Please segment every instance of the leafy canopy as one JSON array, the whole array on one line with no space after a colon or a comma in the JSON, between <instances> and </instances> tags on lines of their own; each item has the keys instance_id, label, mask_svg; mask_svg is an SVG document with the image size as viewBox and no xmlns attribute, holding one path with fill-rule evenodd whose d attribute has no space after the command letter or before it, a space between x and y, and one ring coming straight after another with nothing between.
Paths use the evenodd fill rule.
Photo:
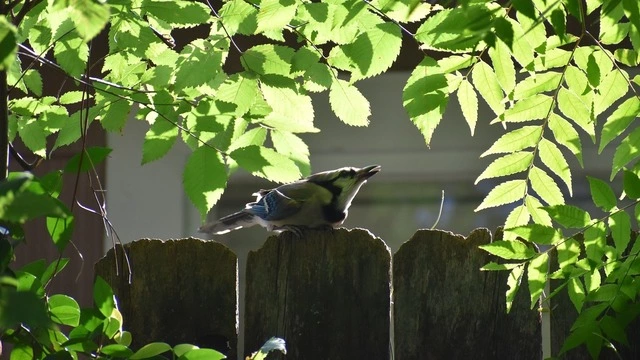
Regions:
<instances>
[{"instance_id":1,"label":"leafy canopy","mask_svg":"<svg viewBox=\"0 0 640 360\"><path fill-rule=\"evenodd\" d=\"M531 304L544 307L549 298L565 287L579 315L562 351L584 344L595 358L604 345L629 343L623 330L638 298L639 244L630 231L640 219L639 129L635 121L640 113L639 78L628 70L640 64L640 8L634 0L516 0L509 2L465 0L444 6L413 0L332 0L309 2L297 0L225 1L211 8L207 2L147 0L97 2L91 0L10 2L0 20L0 69L8 73L10 141L18 136L34 154L44 159L85 136L88 126L94 122L108 131L121 131L131 113L149 125L144 141L141 164L159 160L178 142L184 142L192 151L183 171L184 191L203 217L222 195L230 172L240 167L257 176L284 183L309 173L309 151L298 134L316 132L312 94L325 93L338 120L353 126L367 126L371 113L369 103L358 87L358 82L390 70L405 45L421 51L401 96L407 114L429 144L448 107L459 106L472 135L479 121L491 122L506 130L482 155L495 159L475 180L496 182L477 210L509 205L503 240L482 248L506 261L489 264L483 269L509 271L507 297L508 311L526 273ZM25 220L46 215L52 241L64 250L74 225L70 212L58 200L60 173L40 179L17 173L3 183L1 196L7 227L18 237ZM607 147L615 149L609 179L588 178L592 199L600 214L570 204L578 167L584 166L583 141L595 142L600 153ZM108 155L107 150L86 148L66 171L85 171ZM45 73L37 64L58 69L70 79L54 94L47 93ZM91 40L104 32L108 45L105 58L94 60ZM56 297L63 318L75 325L75 307L69 299ZM172 37L176 30L194 27L204 30L201 36L182 43ZM547 280L558 279L563 285L551 294L543 293ZM479 109L486 105L494 114L493 119L481 119ZM624 188L616 190L610 182L622 178ZM23 205L37 202L38 208Z\"/></svg>"}]
</instances>

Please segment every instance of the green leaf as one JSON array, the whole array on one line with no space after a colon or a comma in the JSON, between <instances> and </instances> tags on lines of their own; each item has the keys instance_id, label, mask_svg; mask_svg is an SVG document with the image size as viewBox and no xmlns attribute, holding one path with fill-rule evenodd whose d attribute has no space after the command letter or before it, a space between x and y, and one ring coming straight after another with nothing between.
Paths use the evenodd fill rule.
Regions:
<instances>
[{"instance_id":1,"label":"green leaf","mask_svg":"<svg viewBox=\"0 0 640 360\"><path fill-rule=\"evenodd\" d=\"M553 100L549 95L538 94L518 101L510 108L505 111L503 117L505 122L521 122L546 118L550 111L553 104Z\"/></svg>"},{"instance_id":2,"label":"green leaf","mask_svg":"<svg viewBox=\"0 0 640 360\"><path fill-rule=\"evenodd\" d=\"M226 29L232 37L236 33L247 35L254 34L257 29L257 16L258 10L243 0L230 0L223 5L219 12L220 18Z\"/></svg>"},{"instance_id":3,"label":"green leaf","mask_svg":"<svg viewBox=\"0 0 640 360\"><path fill-rule=\"evenodd\" d=\"M489 55L492 61L493 67L495 71L496 77L505 94L509 94L514 90L516 81L516 74L514 64L511 58L511 54L507 45L502 40L497 40L495 46L489 49Z\"/></svg>"},{"instance_id":4,"label":"green leaf","mask_svg":"<svg viewBox=\"0 0 640 360\"><path fill-rule=\"evenodd\" d=\"M6 17L0 17L0 71L7 71L14 63L16 57L17 47L17 30L15 26L8 21Z\"/></svg>"},{"instance_id":5,"label":"green leaf","mask_svg":"<svg viewBox=\"0 0 640 360\"><path fill-rule=\"evenodd\" d=\"M237 105L235 113L238 116L242 116L247 113L254 102L259 93L258 83L257 79L247 72L241 72L231 76L218 88L215 99Z\"/></svg>"},{"instance_id":6,"label":"green leaf","mask_svg":"<svg viewBox=\"0 0 640 360\"><path fill-rule=\"evenodd\" d=\"M476 212L484 209L498 206L511 203L521 199L525 196L526 190L526 180L510 180L498 185L492 189L479 206L474 211Z\"/></svg>"},{"instance_id":7,"label":"green leaf","mask_svg":"<svg viewBox=\"0 0 640 360\"><path fill-rule=\"evenodd\" d=\"M542 138L538 146L539 155L542 162L544 164L556 175L561 178L566 185L570 196L572 196L572 179L569 165L558 147L552 142L546 139Z\"/></svg>"},{"instance_id":8,"label":"green leaf","mask_svg":"<svg viewBox=\"0 0 640 360\"><path fill-rule=\"evenodd\" d=\"M60 294L49 296L48 302L49 310L51 314L51 319L56 323L75 327L79 325L80 319L80 308L77 302L72 298L66 295Z\"/></svg>"},{"instance_id":9,"label":"green leaf","mask_svg":"<svg viewBox=\"0 0 640 360\"><path fill-rule=\"evenodd\" d=\"M552 113L548 121L548 124L557 142L572 152L576 157L582 166L582 148L579 135L571 123L559 115Z\"/></svg>"},{"instance_id":10,"label":"green leaf","mask_svg":"<svg viewBox=\"0 0 640 360\"><path fill-rule=\"evenodd\" d=\"M535 223L548 226L552 226L552 222L551 218L547 213L547 212L543 210L543 205L536 197L532 195L528 195L525 199L525 204L532 218Z\"/></svg>"},{"instance_id":11,"label":"green leaf","mask_svg":"<svg viewBox=\"0 0 640 360\"><path fill-rule=\"evenodd\" d=\"M631 238L631 225L630 216L624 211L613 212L609 218L608 223L618 256L622 256L625 252Z\"/></svg>"},{"instance_id":12,"label":"green leaf","mask_svg":"<svg viewBox=\"0 0 640 360\"><path fill-rule=\"evenodd\" d=\"M623 180L623 184L624 191L627 196L632 199L640 199L640 178L634 173L625 169Z\"/></svg>"},{"instance_id":13,"label":"green leaf","mask_svg":"<svg viewBox=\"0 0 640 360\"><path fill-rule=\"evenodd\" d=\"M548 263L549 259L548 252L544 252L532 259L527 270L528 285L530 294L531 305L531 309L534 308L544 290L546 284L548 271Z\"/></svg>"},{"instance_id":14,"label":"green leaf","mask_svg":"<svg viewBox=\"0 0 640 360\"><path fill-rule=\"evenodd\" d=\"M91 0L67 0L65 1L71 10L69 16L72 20L75 26L75 29L83 39L86 42L92 39L102 31L108 23L110 14L109 9L106 3L102 3Z\"/></svg>"},{"instance_id":15,"label":"green leaf","mask_svg":"<svg viewBox=\"0 0 640 360\"><path fill-rule=\"evenodd\" d=\"M465 78L460 84L458 88L457 97L464 117L470 129L472 137L473 136L478 118L478 100L477 95L474 90L470 82Z\"/></svg>"},{"instance_id":16,"label":"green leaf","mask_svg":"<svg viewBox=\"0 0 640 360\"><path fill-rule=\"evenodd\" d=\"M283 131L272 130L270 134L273 145L276 151L281 154L287 156L295 162L299 169L302 176L306 176L310 175L310 162L309 157L310 155L308 146L304 142L304 141L294 134L289 132Z\"/></svg>"},{"instance_id":17,"label":"green leaf","mask_svg":"<svg viewBox=\"0 0 640 360\"><path fill-rule=\"evenodd\" d=\"M429 145L434 132L443 116L448 100L448 85L445 77L435 60L426 56L421 63L414 69L403 90L402 98L404 107L412 121L418 128L421 132L428 146Z\"/></svg>"},{"instance_id":18,"label":"green leaf","mask_svg":"<svg viewBox=\"0 0 640 360\"><path fill-rule=\"evenodd\" d=\"M593 177L588 176L587 178L589 182L591 194L594 204L598 207L607 212L612 211L617 204L615 195L613 191L609 185L603 181Z\"/></svg>"},{"instance_id":19,"label":"green leaf","mask_svg":"<svg viewBox=\"0 0 640 360\"><path fill-rule=\"evenodd\" d=\"M252 145L234 150L229 156L238 163L238 165L256 176L262 177L272 181L284 183L294 181L299 179L301 175L299 170L295 163L289 158L271 149L259 146Z\"/></svg>"},{"instance_id":20,"label":"green leaf","mask_svg":"<svg viewBox=\"0 0 640 360\"><path fill-rule=\"evenodd\" d=\"M100 353L111 357L122 358L126 358L130 357L134 352L126 346L119 344L110 344L100 348Z\"/></svg>"},{"instance_id":21,"label":"green leaf","mask_svg":"<svg viewBox=\"0 0 640 360\"><path fill-rule=\"evenodd\" d=\"M480 268L481 271L498 271L511 270L516 267L520 265L521 264L515 263L503 263L499 264L494 262L491 262L487 264Z\"/></svg>"},{"instance_id":22,"label":"green leaf","mask_svg":"<svg viewBox=\"0 0 640 360\"><path fill-rule=\"evenodd\" d=\"M516 295L521 283L525 268L525 264L522 264L512 269L508 276L507 283L508 288L506 292L506 312L509 313L511 309Z\"/></svg>"},{"instance_id":23,"label":"green leaf","mask_svg":"<svg viewBox=\"0 0 640 360\"><path fill-rule=\"evenodd\" d=\"M33 178L33 176L27 173L19 173L11 172L5 181L0 182L0 219L9 222L22 224L29 220L41 217L47 216L64 218L70 215L70 212L62 202L48 194L41 184Z\"/></svg>"},{"instance_id":24,"label":"green leaf","mask_svg":"<svg viewBox=\"0 0 640 360\"><path fill-rule=\"evenodd\" d=\"M584 245L588 259L596 263L600 263L604 254L607 240L606 237L606 231L604 222L597 222L592 226L587 228L584 233Z\"/></svg>"},{"instance_id":25,"label":"green leaf","mask_svg":"<svg viewBox=\"0 0 640 360\"><path fill-rule=\"evenodd\" d=\"M557 250L557 257L559 268L564 271L566 271L566 269L570 269L570 266L575 264L578 260L581 253L581 249L578 241L572 238L570 238L559 243L556 248Z\"/></svg>"},{"instance_id":26,"label":"green leaf","mask_svg":"<svg viewBox=\"0 0 640 360\"><path fill-rule=\"evenodd\" d=\"M291 21L295 15L297 7L297 4L295 0L262 0L260 3L260 7L257 16L257 28L256 33L271 30L275 30L281 32Z\"/></svg>"},{"instance_id":27,"label":"green leaf","mask_svg":"<svg viewBox=\"0 0 640 360\"><path fill-rule=\"evenodd\" d=\"M59 103L65 105L69 104L73 104L81 101L85 93L82 91L69 91L60 96L59 101Z\"/></svg>"},{"instance_id":28,"label":"green leaf","mask_svg":"<svg viewBox=\"0 0 640 360\"><path fill-rule=\"evenodd\" d=\"M637 158L640 154L640 148L638 148L637 144L640 143L640 127L637 127L628 135L623 139L616 149L613 159L612 171L610 176L610 180L613 180L618 171L619 171L631 161Z\"/></svg>"},{"instance_id":29,"label":"green leaf","mask_svg":"<svg viewBox=\"0 0 640 360\"><path fill-rule=\"evenodd\" d=\"M604 315L600 321L600 325L605 335L610 339L618 342L627 346L629 346L629 342L625 330L626 321L624 320L616 319L608 315Z\"/></svg>"},{"instance_id":30,"label":"green leaf","mask_svg":"<svg viewBox=\"0 0 640 360\"><path fill-rule=\"evenodd\" d=\"M201 349L197 348L199 349L194 349L187 352L178 358L178 360L217 360L226 359L226 356L215 350L211 349Z\"/></svg>"},{"instance_id":31,"label":"green leaf","mask_svg":"<svg viewBox=\"0 0 640 360\"><path fill-rule=\"evenodd\" d=\"M54 55L56 60L62 69L70 75L74 77L80 77L80 75L84 73L87 63L89 55L89 48L82 38L75 36L69 36L64 37L55 43L54 48Z\"/></svg>"},{"instance_id":32,"label":"green leaf","mask_svg":"<svg viewBox=\"0 0 640 360\"><path fill-rule=\"evenodd\" d=\"M546 92L556 89L560 84L561 74L553 71L541 73L535 73L521 81L515 86L514 93L514 100L524 99L534 95Z\"/></svg>"},{"instance_id":33,"label":"green leaf","mask_svg":"<svg viewBox=\"0 0 640 360\"><path fill-rule=\"evenodd\" d=\"M172 350L169 344L162 342L154 342L145 345L128 358L131 360L135 360L151 358L161 354Z\"/></svg>"},{"instance_id":34,"label":"green leaf","mask_svg":"<svg viewBox=\"0 0 640 360\"><path fill-rule=\"evenodd\" d=\"M180 0L167 1L147 0L142 0L142 9L155 18L175 27L190 27L202 24L210 21L210 9L204 4L196 2Z\"/></svg>"},{"instance_id":35,"label":"green leaf","mask_svg":"<svg viewBox=\"0 0 640 360\"><path fill-rule=\"evenodd\" d=\"M41 123L36 117L28 118L21 117L18 121L18 132L22 140L29 150L40 157L47 158L46 139L48 134L43 127Z\"/></svg>"},{"instance_id":36,"label":"green leaf","mask_svg":"<svg viewBox=\"0 0 640 360\"><path fill-rule=\"evenodd\" d=\"M496 159L479 175L474 184L477 184L480 180L515 174L526 170L530 165L533 159L533 152L515 152Z\"/></svg>"},{"instance_id":37,"label":"green leaf","mask_svg":"<svg viewBox=\"0 0 640 360\"><path fill-rule=\"evenodd\" d=\"M228 150L231 152L239 148L248 147L246 146L255 145L260 146L264 144L266 140L267 134L267 130L263 127L257 127L247 131L240 136L231 143Z\"/></svg>"},{"instance_id":38,"label":"green leaf","mask_svg":"<svg viewBox=\"0 0 640 360\"><path fill-rule=\"evenodd\" d=\"M194 349L199 349L199 347L195 345L189 344L179 344L174 346L173 350L174 354L178 357L180 357L185 354L185 353Z\"/></svg>"},{"instance_id":39,"label":"green leaf","mask_svg":"<svg viewBox=\"0 0 640 360\"><path fill-rule=\"evenodd\" d=\"M64 172L70 174L74 174L80 172L86 172L92 170L99 164L105 160L112 151L112 148L103 147L99 147L87 147L84 151L74 155L65 165Z\"/></svg>"},{"instance_id":40,"label":"green leaf","mask_svg":"<svg viewBox=\"0 0 640 360\"><path fill-rule=\"evenodd\" d=\"M175 143L178 136L179 130L175 122L177 120L177 114L172 111L176 116L167 121L165 118L157 117L145 135L142 152L142 165L161 158L168 153Z\"/></svg>"},{"instance_id":41,"label":"green leaf","mask_svg":"<svg viewBox=\"0 0 640 360\"><path fill-rule=\"evenodd\" d=\"M561 232L552 227L534 223L520 226L513 228L505 229L505 233L508 232L520 237L526 241L543 245L551 245L557 243L562 240L563 237Z\"/></svg>"},{"instance_id":42,"label":"green leaf","mask_svg":"<svg viewBox=\"0 0 640 360\"><path fill-rule=\"evenodd\" d=\"M558 107L563 114L568 118L572 120L594 139L595 137L595 123L592 121L590 111L588 106L582 102L582 99L572 92L564 88L561 88L558 94Z\"/></svg>"},{"instance_id":43,"label":"green leaf","mask_svg":"<svg viewBox=\"0 0 640 360\"><path fill-rule=\"evenodd\" d=\"M107 318L111 316L116 307L115 297L113 291L108 283L100 276L96 276L93 292L93 296L94 302L99 312Z\"/></svg>"},{"instance_id":44,"label":"green leaf","mask_svg":"<svg viewBox=\"0 0 640 360\"><path fill-rule=\"evenodd\" d=\"M320 131L313 126L314 115L314 111L310 97L299 92L292 80L284 77L269 77L269 82L263 81L260 85L260 89L267 104L274 110L266 116L261 122L276 129L299 133L300 132L315 132Z\"/></svg>"},{"instance_id":45,"label":"green leaf","mask_svg":"<svg viewBox=\"0 0 640 360\"><path fill-rule=\"evenodd\" d=\"M287 76L290 74L291 61L294 55L294 50L288 47L277 45L265 44L255 46L245 51L241 56L241 61L244 68L248 71L254 72L261 75L270 74L277 74Z\"/></svg>"},{"instance_id":46,"label":"green leaf","mask_svg":"<svg viewBox=\"0 0 640 360\"><path fill-rule=\"evenodd\" d=\"M47 229L52 240L58 251L62 253L70 241L73 234L75 222L73 216L69 216L65 218L48 217L46 221Z\"/></svg>"},{"instance_id":47,"label":"green leaf","mask_svg":"<svg viewBox=\"0 0 640 360\"><path fill-rule=\"evenodd\" d=\"M194 150L185 164L183 175L183 186L186 194L199 211L203 221L206 217L207 213L219 199L225 189L227 181L227 173L221 156L216 150L206 146L201 146Z\"/></svg>"},{"instance_id":48,"label":"green leaf","mask_svg":"<svg viewBox=\"0 0 640 360\"><path fill-rule=\"evenodd\" d=\"M548 206L543 208L551 217L555 221L562 226L566 228L583 228L590 224L591 220L589 213L573 205L560 204L558 205Z\"/></svg>"},{"instance_id":49,"label":"green leaf","mask_svg":"<svg viewBox=\"0 0 640 360\"><path fill-rule=\"evenodd\" d=\"M603 127L598 151L601 153L605 146L627 129L633 120L639 116L640 112L640 99L634 96L629 98L616 108L613 112L607 119Z\"/></svg>"},{"instance_id":50,"label":"green leaf","mask_svg":"<svg viewBox=\"0 0 640 360\"><path fill-rule=\"evenodd\" d=\"M348 70L352 72L351 81L352 82L377 75L389 69L400 53L401 43L401 35L399 27L392 23L381 23L362 32L352 43L341 46L335 47L331 52L328 59L328 64L344 70Z\"/></svg>"},{"instance_id":51,"label":"green leaf","mask_svg":"<svg viewBox=\"0 0 640 360\"><path fill-rule=\"evenodd\" d=\"M493 11L487 6L483 4L475 4L473 5L444 10L440 11L426 19L418 29L415 34L415 39L424 44L420 48L443 50L454 52L466 52L472 50L478 45L484 34L490 31L493 24Z\"/></svg>"},{"instance_id":52,"label":"green leaf","mask_svg":"<svg viewBox=\"0 0 640 360\"><path fill-rule=\"evenodd\" d=\"M49 264L42 274L41 277L41 282L45 284L49 282L49 280L55 276L64 269L69 262L69 258L59 258L59 260L56 260Z\"/></svg>"},{"instance_id":53,"label":"green leaf","mask_svg":"<svg viewBox=\"0 0 640 360\"><path fill-rule=\"evenodd\" d=\"M551 205L564 204L564 198L558 186L554 180L543 170L534 166L531 169L529 173L529 179L533 189L540 197L544 201Z\"/></svg>"},{"instance_id":54,"label":"green leaf","mask_svg":"<svg viewBox=\"0 0 640 360\"><path fill-rule=\"evenodd\" d=\"M484 100L497 115L504 113L504 106L502 102L503 98L503 93L497 77L492 68L484 62L480 61L474 65L472 72L472 77L473 83Z\"/></svg>"},{"instance_id":55,"label":"green leaf","mask_svg":"<svg viewBox=\"0 0 640 360\"><path fill-rule=\"evenodd\" d=\"M499 257L508 260L527 260L536 256L536 252L521 241L506 241L500 240L484 245L480 245L479 248Z\"/></svg>"},{"instance_id":56,"label":"green leaf","mask_svg":"<svg viewBox=\"0 0 640 360\"><path fill-rule=\"evenodd\" d=\"M567 288L569 297L577 311L580 313L586 296L584 288L579 278L571 278Z\"/></svg>"},{"instance_id":57,"label":"green leaf","mask_svg":"<svg viewBox=\"0 0 640 360\"><path fill-rule=\"evenodd\" d=\"M609 108L615 102L626 94L629 88L624 76L622 75L620 71L612 71L606 75L598 87L599 91L595 93L594 100L594 116L597 116ZM636 99L636 101L640 101L635 96L629 99ZM617 107L616 111L620 109Z\"/></svg>"},{"instance_id":58,"label":"green leaf","mask_svg":"<svg viewBox=\"0 0 640 360\"><path fill-rule=\"evenodd\" d=\"M354 126L367 126L369 123L369 117L371 113L369 101L365 98L355 86L343 80L337 79L331 86L329 94L329 101L332 109L339 119L346 124Z\"/></svg>"},{"instance_id":59,"label":"green leaf","mask_svg":"<svg viewBox=\"0 0 640 360\"><path fill-rule=\"evenodd\" d=\"M539 140L543 129L539 126L524 126L522 127L502 135L490 148L481 155L481 157L492 154L503 153L509 153L519 151L526 148L534 147Z\"/></svg>"},{"instance_id":60,"label":"green leaf","mask_svg":"<svg viewBox=\"0 0 640 360\"><path fill-rule=\"evenodd\" d=\"M132 102L120 98L112 97L108 97L102 98L96 95L96 99L100 99L97 106L101 109L100 122L103 128L108 131L122 131L129 117L132 107Z\"/></svg>"},{"instance_id":61,"label":"green leaf","mask_svg":"<svg viewBox=\"0 0 640 360\"><path fill-rule=\"evenodd\" d=\"M209 40L197 39L190 43L181 51L180 56L176 64L176 72L174 85L176 89L182 90L186 88L193 88L204 85L213 80L221 69L226 52L219 49L220 45ZM192 3L200 5L199 3Z\"/></svg>"},{"instance_id":62,"label":"green leaf","mask_svg":"<svg viewBox=\"0 0 640 360\"><path fill-rule=\"evenodd\" d=\"M512 210L507 217L503 226L505 228L514 228L519 226L528 224L531 217L527 208L525 205L519 205ZM516 240L517 236L516 234L506 232L502 235L504 240Z\"/></svg>"},{"instance_id":63,"label":"green leaf","mask_svg":"<svg viewBox=\"0 0 640 360\"><path fill-rule=\"evenodd\" d=\"M41 75L37 70L31 69L24 72L23 80L25 84L28 89L38 97L42 97L43 84ZM0 48L3 46L0 42Z\"/></svg>"}]
</instances>

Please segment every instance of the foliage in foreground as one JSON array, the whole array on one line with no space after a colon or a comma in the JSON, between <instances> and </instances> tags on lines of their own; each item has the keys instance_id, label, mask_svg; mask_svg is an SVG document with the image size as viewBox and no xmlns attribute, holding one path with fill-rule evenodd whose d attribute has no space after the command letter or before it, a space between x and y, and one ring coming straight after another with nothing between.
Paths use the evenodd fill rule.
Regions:
<instances>
[{"instance_id":1,"label":"foliage in foreground","mask_svg":"<svg viewBox=\"0 0 640 360\"><path fill-rule=\"evenodd\" d=\"M309 152L297 134L316 131L311 93L327 93L332 110L340 121L356 126L367 126L370 113L368 100L358 91L358 81L387 72L398 56L405 36L424 54L408 80L401 96L408 115L429 143L452 98L456 99L472 134L479 120L480 99L495 113L492 122L508 129L482 156L498 156L476 180L496 179L500 180L476 210L516 203L505 222L505 240L483 248L508 262L487 264L485 270L509 270L508 310L526 272L532 306L566 290L579 315L562 352L584 343L595 358L605 344L628 344L624 329L638 314L639 244L629 230L638 223L640 129L634 120L640 115L639 77L632 78L625 68L640 64L640 10L636 0L520 0L503 3L478 0L461 1L447 8L413 0L333 0L306 2L295 0L226 0L221 7L210 7L199 2L146 0L98 2L79 0L10 2L0 23L0 66L7 71L10 100L10 139L18 136L36 156L49 157L59 148L82 139L92 121L109 131L122 131L134 104L137 118L150 124L143 143L142 164L161 158L180 140L193 150L184 170L184 189L203 217L224 191L229 171L238 167L274 181L291 181L309 172ZM615 147L609 180L588 178L596 213L566 203L573 193L577 167L594 160L584 157L583 141L597 142L598 151ZM74 219L52 199L38 216L46 216L51 237L61 251L67 245ZM70 79L55 96L45 93L43 74L36 64L58 69ZM26 194L55 194L55 174L40 180L24 180ZM91 40L105 29L108 39L107 56L97 61L91 57ZM171 32L197 26L207 30L205 36L177 45ZM84 149L77 163L87 165L106 156L106 149ZM3 218L15 239L21 237L22 217ZM554 278L562 284L552 294L544 294L544 284ZM235 39L250 37L253 44L241 49ZM624 188L614 191L611 184L620 177ZM22 179L20 175L7 181L9 189ZM88 76L91 68L100 69L100 77ZM239 65L240 71L230 72L224 65ZM54 146L47 147L46 137L55 136ZM2 197L3 204L21 198Z\"/></svg>"}]
</instances>

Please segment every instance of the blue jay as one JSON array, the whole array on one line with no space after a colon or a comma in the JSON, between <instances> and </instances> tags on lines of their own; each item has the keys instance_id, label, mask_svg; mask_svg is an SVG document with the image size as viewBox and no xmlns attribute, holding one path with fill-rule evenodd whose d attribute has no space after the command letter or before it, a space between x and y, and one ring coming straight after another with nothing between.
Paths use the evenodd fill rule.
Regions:
<instances>
[{"instance_id":1,"label":"blue jay","mask_svg":"<svg viewBox=\"0 0 640 360\"><path fill-rule=\"evenodd\" d=\"M288 229L299 235L302 228L338 228L345 220L352 201L362 185L372 176L381 170L381 166L373 165L362 168L346 167L330 171L321 172L300 180L268 190L263 189L253 194L256 198L255 202L248 203L243 210L224 217L215 222L205 224L199 228L199 232L214 234L224 234L237 229L258 225L265 227L269 231L281 232Z\"/></svg>"}]
</instances>

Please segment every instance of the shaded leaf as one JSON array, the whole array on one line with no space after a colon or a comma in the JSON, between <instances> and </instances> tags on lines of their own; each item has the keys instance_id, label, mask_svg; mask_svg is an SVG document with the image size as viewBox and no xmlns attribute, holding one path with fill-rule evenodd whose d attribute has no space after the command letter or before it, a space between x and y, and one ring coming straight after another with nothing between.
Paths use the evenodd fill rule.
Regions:
<instances>
[{"instance_id":1,"label":"shaded leaf","mask_svg":"<svg viewBox=\"0 0 640 360\"><path fill-rule=\"evenodd\" d=\"M586 226L591 222L591 218L588 212L572 205L560 204L545 207L543 208L551 217L556 222L566 228L582 228Z\"/></svg>"},{"instance_id":2,"label":"shaded leaf","mask_svg":"<svg viewBox=\"0 0 640 360\"><path fill-rule=\"evenodd\" d=\"M187 161L183 173L183 186L186 194L199 211L203 221L206 217L207 213L219 199L225 189L227 181L227 173L221 156L216 150L206 146L202 146L195 149Z\"/></svg>"}]
</instances>

